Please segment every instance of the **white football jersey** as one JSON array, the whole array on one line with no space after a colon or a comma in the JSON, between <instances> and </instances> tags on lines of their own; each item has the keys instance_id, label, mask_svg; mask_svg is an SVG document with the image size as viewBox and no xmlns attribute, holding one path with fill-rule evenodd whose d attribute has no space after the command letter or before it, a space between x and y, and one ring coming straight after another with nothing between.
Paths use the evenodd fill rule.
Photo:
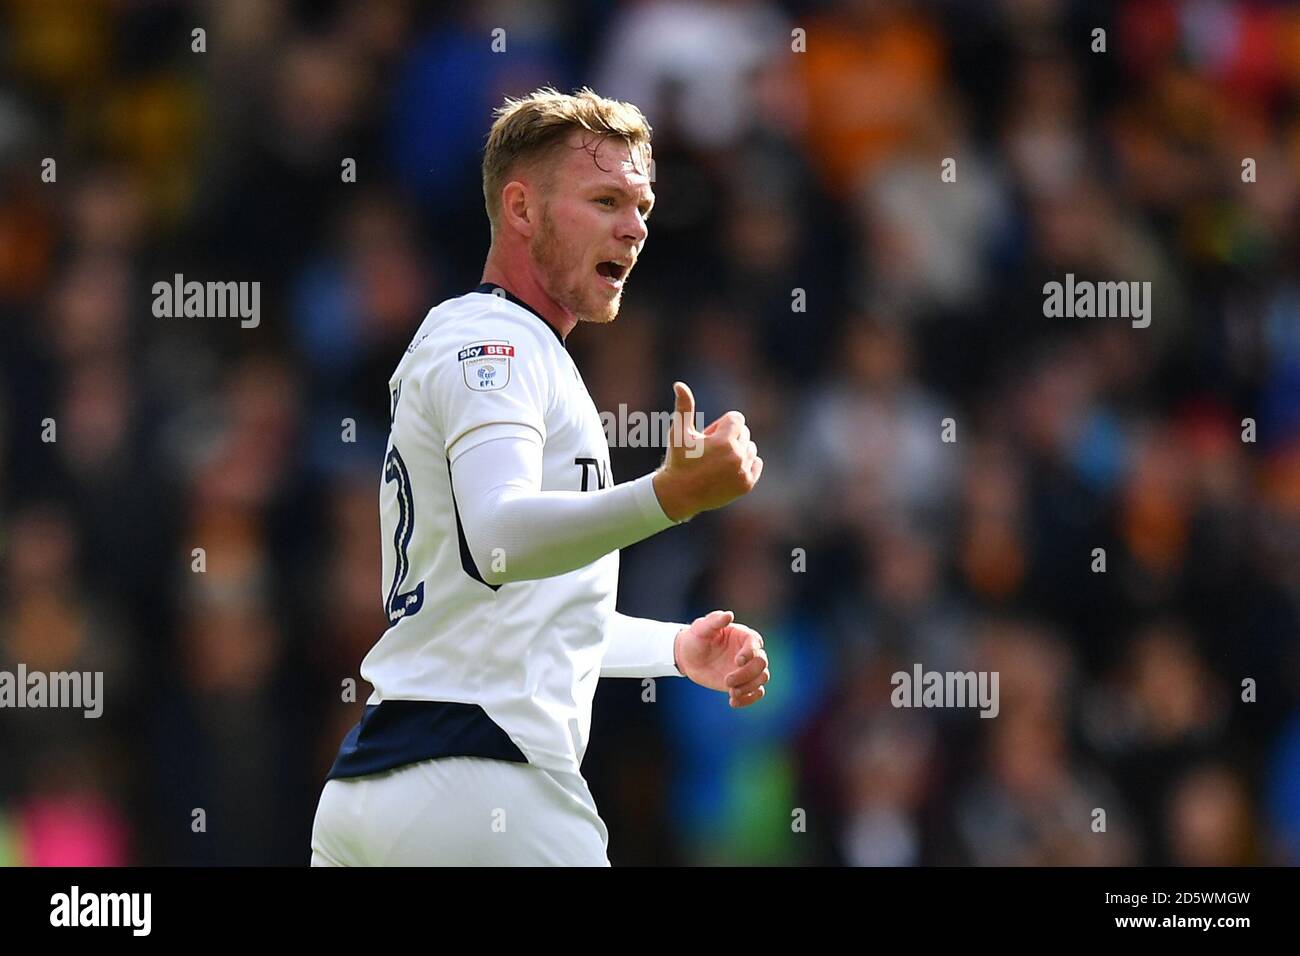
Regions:
<instances>
[{"instance_id":1,"label":"white football jersey","mask_svg":"<svg viewBox=\"0 0 1300 956\"><path fill-rule=\"evenodd\" d=\"M593 697L600 675L609 620L615 609L619 556L616 550L577 570L547 578L492 585L485 583L466 543L452 489L451 462L470 448L504 433L535 434L543 441L543 490L586 491L612 485L608 447L599 414L559 334L536 312L498 287L486 283L473 292L441 303L427 314L390 380L391 431L382 473L383 599L389 626L361 664L361 676L375 686L361 723L346 738L330 777L358 776L437 756L486 756L577 773L588 741Z\"/></svg>"}]
</instances>

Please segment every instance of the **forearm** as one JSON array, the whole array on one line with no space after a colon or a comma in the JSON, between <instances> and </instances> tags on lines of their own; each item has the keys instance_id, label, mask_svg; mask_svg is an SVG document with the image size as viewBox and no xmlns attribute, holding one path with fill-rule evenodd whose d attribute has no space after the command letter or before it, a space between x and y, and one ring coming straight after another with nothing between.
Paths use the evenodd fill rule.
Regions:
<instances>
[{"instance_id":1,"label":"forearm","mask_svg":"<svg viewBox=\"0 0 1300 956\"><path fill-rule=\"evenodd\" d=\"M650 677L683 676L675 663L675 645L677 634L689 625L632 617L616 612L609 622L607 649L601 666L601 677Z\"/></svg>"},{"instance_id":2,"label":"forearm","mask_svg":"<svg viewBox=\"0 0 1300 956\"><path fill-rule=\"evenodd\" d=\"M665 515L656 498L651 475L605 489L586 492L539 490L541 475L541 446L520 438L500 438L479 444L455 459L452 466L453 487L465 537L479 572L486 582L494 585L553 576L579 569L609 553L653 535L675 523Z\"/></svg>"}]
</instances>

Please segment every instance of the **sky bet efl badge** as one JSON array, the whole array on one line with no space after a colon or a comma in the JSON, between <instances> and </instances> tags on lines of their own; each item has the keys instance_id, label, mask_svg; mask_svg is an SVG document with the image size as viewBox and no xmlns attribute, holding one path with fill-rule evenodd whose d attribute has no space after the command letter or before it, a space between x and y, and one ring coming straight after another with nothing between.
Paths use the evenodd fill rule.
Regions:
<instances>
[{"instance_id":1,"label":"sky bet efl badge","mask_svg":"<svg viewBox=\"0 0 1300 956\"><path fill-rule=\"evenodd\" d=\"M461 363L466 385L472 390L479 391L499 390L509 382L511 360L514 355L514 347L504 339L471 344L461 349L457 357Z\"/></svg>"}]
</instances>

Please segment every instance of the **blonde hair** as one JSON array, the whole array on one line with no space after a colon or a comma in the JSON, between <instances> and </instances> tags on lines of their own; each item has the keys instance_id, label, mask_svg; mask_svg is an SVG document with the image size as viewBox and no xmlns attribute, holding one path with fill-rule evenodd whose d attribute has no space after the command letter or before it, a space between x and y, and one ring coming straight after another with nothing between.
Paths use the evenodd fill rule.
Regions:
<instances>
[{"instance_id":1,"label":"blonde hair","mask_svg":"<svg viewBox=\"0 0 1300 956\"><path fill-rule=\"evenodd\" d=\"M517 163L549 159L575 129L587 130L599 138L616 137L623 139L635 150L639 150L648 169L651 127L637 107L629 103L603 98L585 86L570 96L547 86L519 99L509 98L493 112L496 117L487 138L482 167L483 189L488 216L494 232L500 211L501 193Z\"/></svg>"}]
</instances>

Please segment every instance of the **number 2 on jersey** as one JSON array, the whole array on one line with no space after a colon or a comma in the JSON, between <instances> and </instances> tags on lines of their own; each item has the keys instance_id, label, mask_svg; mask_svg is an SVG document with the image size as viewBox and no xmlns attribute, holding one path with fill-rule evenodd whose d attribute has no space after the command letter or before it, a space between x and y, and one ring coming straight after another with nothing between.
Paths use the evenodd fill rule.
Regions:
<instances>
[{"instance_id":1,"label":"number 2 on jersey","mask_svg":"<svg viewBox=\"0 0 1300 956\"><path fill-rule=\"evenodd\" d=\"M390 627L406 617L416 614L422 608L424 597L424 583L420 582L413 590L404 592L399 591L409 571L408 549L413 535L415 518L413 497L409 472L397 448L393 445L386 456L384 472L385 481L397 483L398 520L395 528L393 540L396 551L396 565L386 604L388 623Z\"/></svg>"}]
</instances>

